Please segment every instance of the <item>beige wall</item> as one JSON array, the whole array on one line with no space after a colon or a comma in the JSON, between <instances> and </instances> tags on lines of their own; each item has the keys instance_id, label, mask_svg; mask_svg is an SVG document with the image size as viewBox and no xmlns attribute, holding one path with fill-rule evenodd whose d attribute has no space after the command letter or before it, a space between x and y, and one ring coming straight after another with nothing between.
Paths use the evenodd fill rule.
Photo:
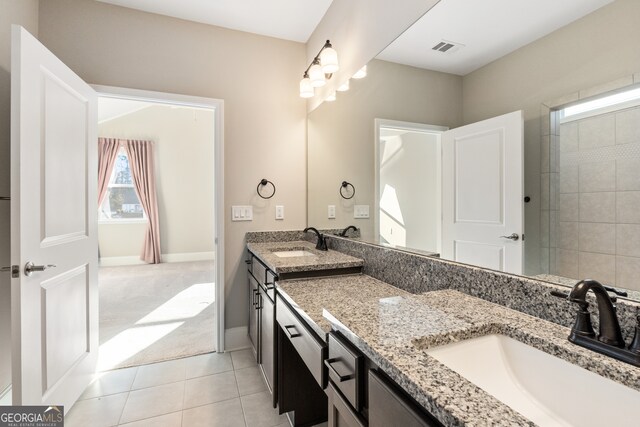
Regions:
<instances>
[{"instance_id":1,"label":"beige wall","mask_svg":"<svg viewBox=\"0 0 640 427\"><path fill-rule=\"evenodd\" d=\"M247 287L243 261L245 232L253 230L301 229L306 223L305 181L306 183L305 102L298 95L299 73L305 68L305 48L303 44L214 27L132 10L89 0L58 0L40 2L40 41L89 83L224 99L225 105L225 235L226 323L228 328L247 324ZM254 204L254 220L250 222L230 222L231 205ZM278 189L276 196L268 202L258 198L255 192L256 185L263 176L274 182ZM282 221L275 221L275 204L285 205L286 218Z\"/></svg>"},{"instance_id":2,"label":"beige wall","mask_svg":"<svg viewBox=\"0 0 640 427\"><path fill-rule=\"evenodd\" d=\"M333 0L329 8L310 37L306 47L307 65L311 62L328 38L340 56L340 68L325 86L316 90L316 96L308 101L309 112L320 105L330 92L334 90L347 80L358 70L372 59L422 15L435 5L440 0L403 0L400 7L397 3L386 0Z\"/></svg>"},{"instance_id":3,"label":"beige wall","mask_svg":"<svg viewBox=\"0 0 640 427\"><path fill-rule=\"evenodd\" d=\"M636 0L618 0L577 21L494 62L465 76L463 80L463 109L464 123L469 123L516 110L523 110L525 122L525 195L531 196L531 202L525 205L525 230L528 243L525 247L526 273L537 273L545 260L539 257L539 242L547 240L548 223L540 223L540 209L549 209L542 199L547 193L541 191L541 182L547 187L550 179L549 162L541 161L541 152L548 153L553 138L540 138L549 133L547 121L541 122L541 103L551 101L558 105L558 99L567 96L567 101L578 99L580 92L628 76L640 71L640 56L637 51L640 38L640 3Z\"/></svg>"},{"instance_id":4,"label":"beige wall","mask_svg":"<svg viewBox=\"0 0 640 427\"><path fill-rule=\"evenodd\" d=\"M181 108L172 108L168 106L156 105L99 124L99 136L129 139L142 139L154 141L155 163L162 254L182 254L214 251L214 212L213 208L214 182L213 166L214 160L214 114L212 110ZM134 223L130 224L100 224L98 228L101 258L114 257L139 256L147 224Z\"/></svg>"},{"instance_id":5,"label":"beige wall","mask_svg":"<svg viewBox=\"0 0 640 427\"><path fill-rule=\"evenodd\" d=\"M37 37L38 33L38 0L0 0L0 196L9 196L10 192L10 78L11 24L20 24ZM11 334L10 293L10 277L8 273L0 273L0 343L2 343L0 353L0 393L10 382L10 338ZM0 266L8 266L10 262L10 202L0 201Z\"/></svg>"},{"instance_id":6,"label":"beige wall","mask_svg":"<svg viewBox=\"0 0 640 427\"><path fill-rule=\"evenodd\" d=\"M374 119L378 118L453 127L460 125L462 121L462 78L458 76L411 67L373 59L368 65L368 76L361 80L352 80L350 91L339 94L336 102L322 104L308 116L308 207L309 225L321 228L340 228L354 223L360 229L364 238L374 237L374 147ZM345 202L337 192L343 179L353 183L356 189L355 198ZM370 219L357 219L353 218L353 204L370 204ZM336 219L327 219L327 207L336 204Z\"/></svg>"}]
</instances>

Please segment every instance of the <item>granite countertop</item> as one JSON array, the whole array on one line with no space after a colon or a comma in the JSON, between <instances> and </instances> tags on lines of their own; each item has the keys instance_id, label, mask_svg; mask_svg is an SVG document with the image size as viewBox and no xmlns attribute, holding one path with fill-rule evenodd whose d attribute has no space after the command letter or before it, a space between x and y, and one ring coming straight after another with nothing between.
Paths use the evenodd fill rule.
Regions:
<instances>
[{"instance_id":1,"label":"granite countertop","mask_svg":"<svg viewBox=\"0 0 640 427\"><path fill-rule=\"evenodd\" d=\"M277 274L321 270L338 269L363 266L363 260L338 252L334 250L322 251L315 249L315 244L307 241L291 241L287 242L279 242L247 243L247 248L273 271ZM293 250L304 250L312 253L316 256L284 257L279 257L273 254L273 252L282 251L291 251Z\"/></svg>"},{"instance_id":2,"label":"granite countertop","mask_svg":"<svg viewBox=\"0 0 640 427\"><path fill-rule=\"evenodd\" d=\"M278 283L279 292L309 323L319 333L327 333L333 328L339 330L359 349L390 376L418 402L446 426L494 425L534 425L533 423L424 352L427 348L493 333L506 335L632 388L640 391L640 369L575 345L567 340L568 328L452 290L440 290L417 295L411 294L365 275L355 275L318 279L296 280Z\"/></svg>"}]
</instances>

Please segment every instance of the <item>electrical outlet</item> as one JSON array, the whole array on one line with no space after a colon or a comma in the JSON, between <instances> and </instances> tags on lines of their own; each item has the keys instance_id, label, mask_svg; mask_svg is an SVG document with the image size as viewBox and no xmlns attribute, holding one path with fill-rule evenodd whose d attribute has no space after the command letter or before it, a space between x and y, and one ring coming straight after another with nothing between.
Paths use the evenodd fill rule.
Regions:
<instances>
[{"instance_id":1,"label":"electrical outlet","mask_svg":"<svg viewBox=\"0 0 640 427\"><path fill-rule=\"evenodd\" d=\"M357 219L369 218L369 205L355 205L354 208L354 218Z\"/></svg>"},{"instance_id":2,"label":"electrical outlet","mask_svg":"<svg viewBox=\"0 0 640 427\"><path fill-rule=\"evenodd\" d=\"M232 206L232 221L252 221L253 217L253 211L252 206Z\"/></svg>"},{"instance_id":3,"label":"electrical outlet","mask_svg":"<svg viewBox=\"0 0 640 427\"><path fill-rule=\"evenodd\" d=\"M331 219L335 219L336 217L336 209L335 205L328 205L328 218Z\"/></svg>"},{"instance_id":4,"label":"electrical outlet","mask_svg":"<svg viewBox=\"0 0 640 427\"><path fill-rule=\"evenodd\" d=\"M276 205L275 210L275 219L278 220L283 220L284 218L284 206L282 205Z\"/></svg>"}]
</instances>

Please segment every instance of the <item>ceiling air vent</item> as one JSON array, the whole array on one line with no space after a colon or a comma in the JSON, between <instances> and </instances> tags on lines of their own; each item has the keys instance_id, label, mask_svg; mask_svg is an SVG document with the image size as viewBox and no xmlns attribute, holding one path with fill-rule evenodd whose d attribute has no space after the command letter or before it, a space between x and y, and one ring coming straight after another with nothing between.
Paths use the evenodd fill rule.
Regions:
<instances>
[{"instance_id":1,"label":"ceiling air vent","mask_svg":"<svg viewBox=\"0 0 640 427\"><path fill-rule=\"evenodd\" d=\"M445 53L452 53L465 46L463 44L444 40L443 40L431 48L433 49L432 50Z\"/></svg>"}]
</instances>

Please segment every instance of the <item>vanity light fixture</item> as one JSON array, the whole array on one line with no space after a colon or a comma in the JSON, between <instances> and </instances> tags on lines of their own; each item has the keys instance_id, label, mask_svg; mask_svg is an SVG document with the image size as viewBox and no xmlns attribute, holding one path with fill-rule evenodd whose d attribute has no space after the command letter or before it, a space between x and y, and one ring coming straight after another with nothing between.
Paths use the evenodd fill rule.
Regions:
<instances>
[{"instance_id":1,"label":"vanity light fixture","mask_svg":"<svg viewBox=\"0 0 640 427\"><path fill-rule=\"evenodd\" d=\"M366 77L367 75L367 65L365 65L352 76L352 78L356 79L360 79Z\"/></svg>"},{"instance_id":2,"label":"vanity light fixture","mask_svg":"<svg viewBox=\"0 0 640 427\"><path fill-rule=\"evenodd\" d=\"M311 83L311 81L307 72L305 72L303 78L300 82L300 96L303 98L310 98L314 96L314 88Z\"/></svg>"},{"instance_id":3,"label":"vanity light fixture","mask_svg":"<svg viewBox=\"0 0 640 427\"><path fill-rule=\"evenodd\" d=\"M309 69L309 75L312 87L323 87L326 83L325 75L320 64L316 59Z\"/></svg>"},{"instance_id":4,"label":"vanity light fixture","mask_svg":"<svg viewBox=\"0 0 640 427\"><path fill-rule=\"evenodd\" d=\"M332 46L328 39L323 47L315 57L310 65L303 74L303 78L300 82L300 96L303 98L309 98L314 96L314 88L324 86L331 77L333 73L339 70L338 56L336 51Z\"/></svg>"}]
</instances>

